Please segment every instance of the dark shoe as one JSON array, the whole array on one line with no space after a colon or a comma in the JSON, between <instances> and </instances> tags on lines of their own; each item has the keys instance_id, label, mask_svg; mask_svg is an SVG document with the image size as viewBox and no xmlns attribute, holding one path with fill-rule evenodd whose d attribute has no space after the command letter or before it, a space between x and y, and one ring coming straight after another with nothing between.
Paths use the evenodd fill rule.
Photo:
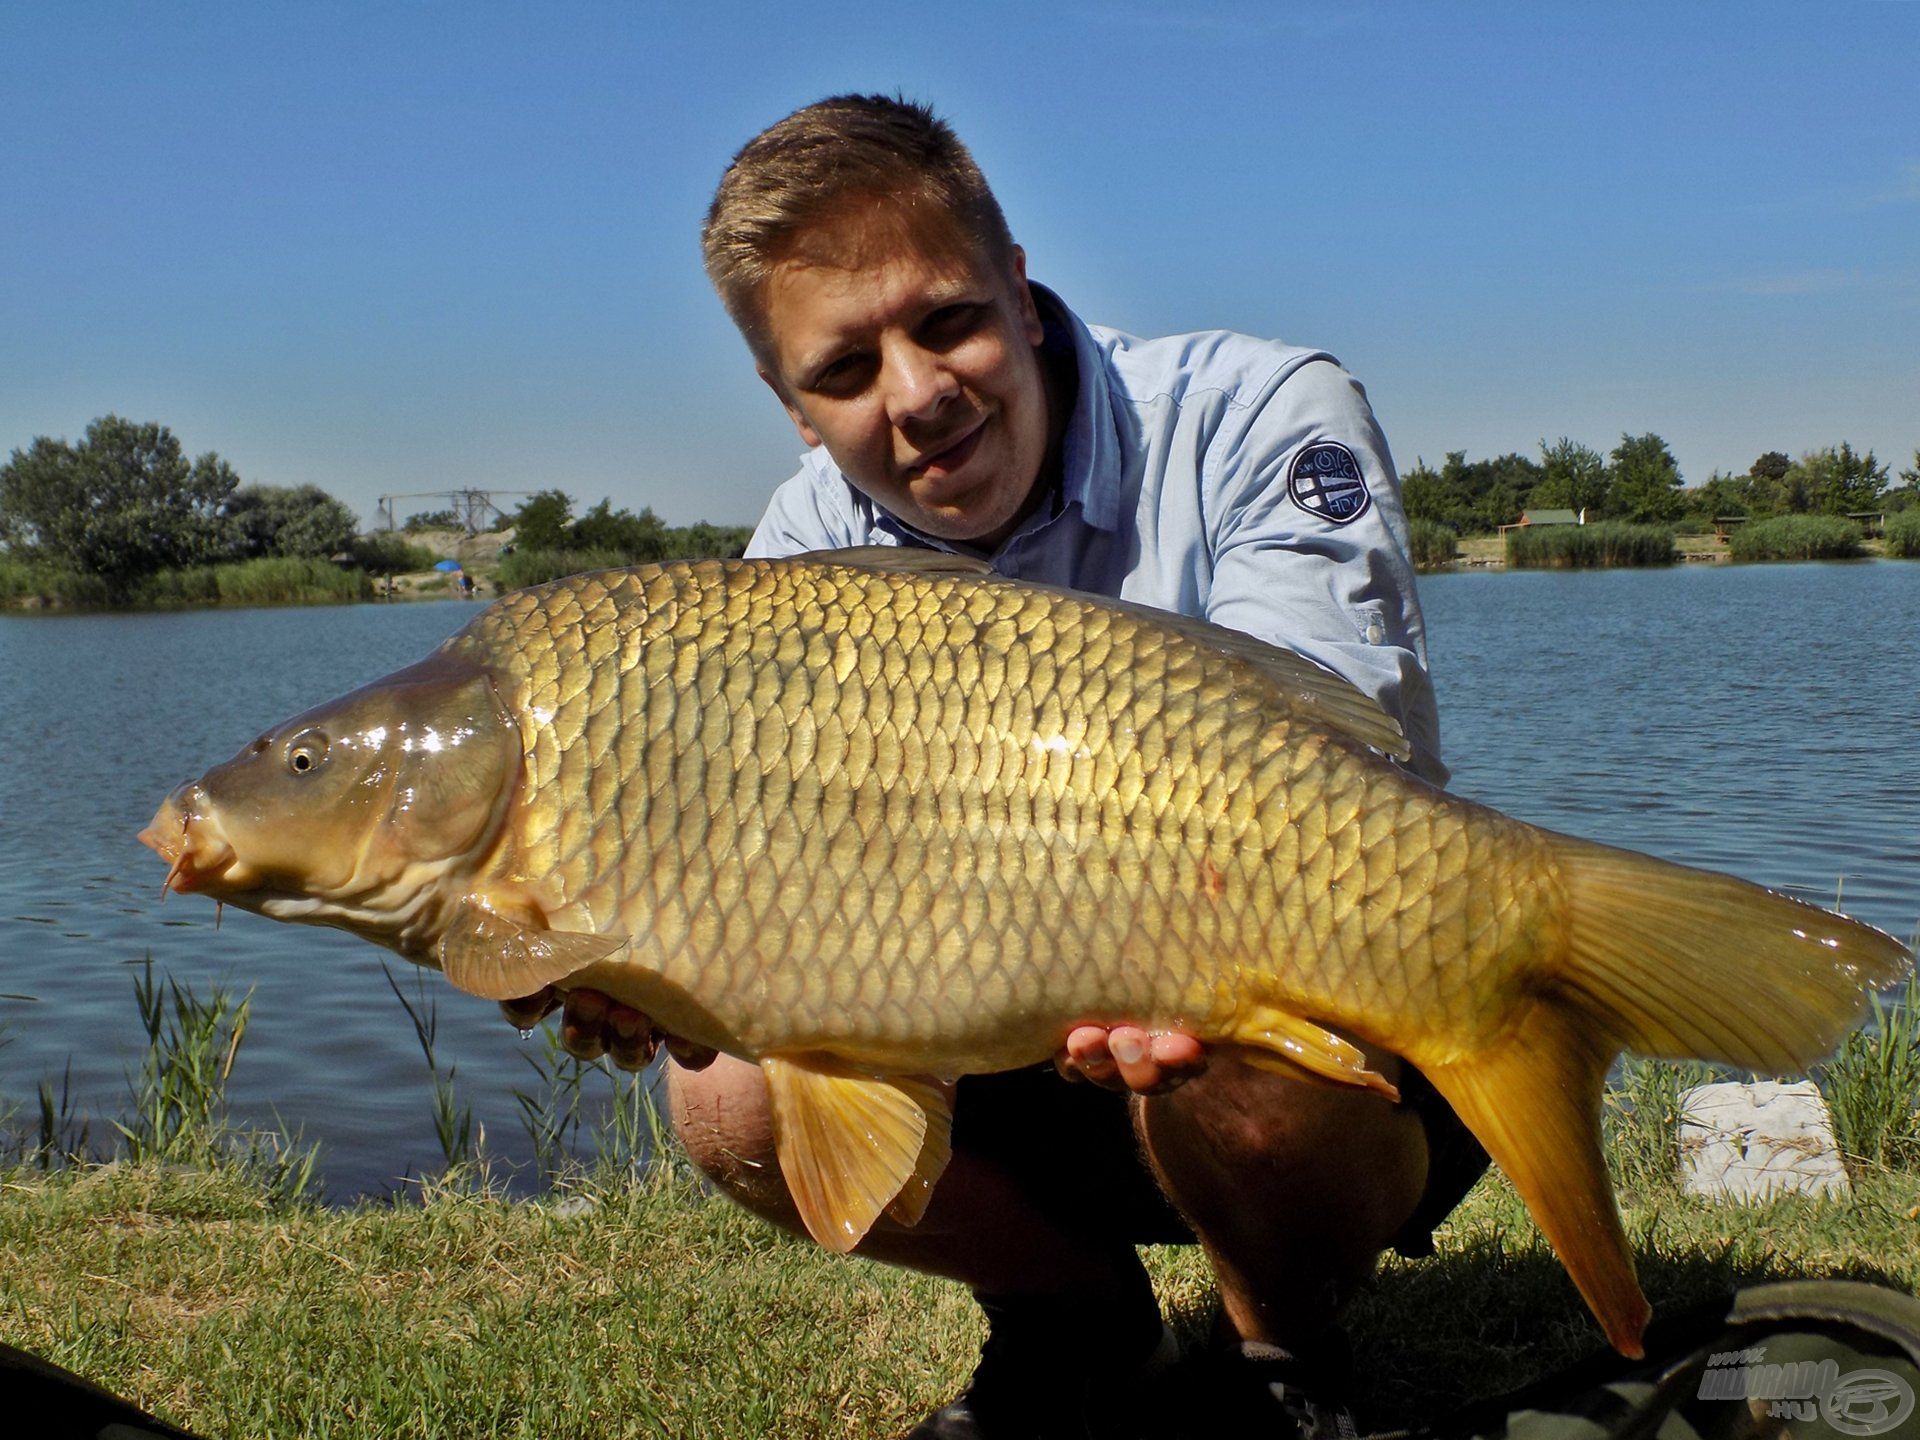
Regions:
<instances>
[{"instance_id":1,"label":"dark shoe","mask_svg":"<svg viewBox=\"0 0 1920 1440\"><path fill-rule=\"evenodd\" d=\"M1351 1390L1351 1365L1342 1336L1312 1364L1277 1346L1247 1340L1212 1350L1196 1360L1203 1374L1193 1398L1207 1411L1212 1424L1204 1433L1222 1436L1270 1437L1274 1440L1354 1440L1360 1432L1345 1397Z\"/></svg>"},{"instance_id":2,"label":"dark shoe","mask_svg":"<svg viewBox=\"0 0 1920 1440\"><path fill-rule=\"evenodd\" d=\"M968 1387L955 1399L928 1415L909 1434L906 1440L1122 1440L1142 1432L1141 1402L1150 1382L1177 1359L1178 1345L1153 1311L1116 1323L1113 1317L1076 1314L1051 1297L979 1298L990 1329Z\"/></svg>"}]
</instances>

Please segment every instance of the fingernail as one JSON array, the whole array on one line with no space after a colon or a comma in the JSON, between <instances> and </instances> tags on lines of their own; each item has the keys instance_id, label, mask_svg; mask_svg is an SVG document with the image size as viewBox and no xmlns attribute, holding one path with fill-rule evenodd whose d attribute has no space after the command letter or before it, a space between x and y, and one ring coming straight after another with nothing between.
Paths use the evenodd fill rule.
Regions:
<instances>
[{"instance_id":1,"label":"fingernail","mask_svg":"<svg viewBox=\"0 0 1920 1440\"><path fill-rule=\"evenodd\" d=\"M1136 1035L1129 1034L1111 1037L1109 1044L1110 1052L1117 1061L1124 1065L1136 1064L1147 1055L1147 1048Z\"/></svg>"}]
</instances>

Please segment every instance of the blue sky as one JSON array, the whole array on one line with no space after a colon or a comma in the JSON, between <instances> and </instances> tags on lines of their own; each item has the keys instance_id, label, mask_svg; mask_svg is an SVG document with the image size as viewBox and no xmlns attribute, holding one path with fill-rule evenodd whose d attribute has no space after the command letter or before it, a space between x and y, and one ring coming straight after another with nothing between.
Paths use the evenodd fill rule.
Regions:
<instances>
[{"instance_id":1,"label":"blue sky","mask_svg":"<svg viewBox=\"0 0 1920 1440\"><path fill-rule=\"evenodd\" d=\"M1565 433L1605 450L1626 430L1662 433L1692 483L1758 455L1850 441L1904 466L1920 443L1920 2L1832 0L1820 4L1086 3L933 7L876 5L98 4L17 1L0 9L0 454L110 412L168 423L192 452L217 449L250 481L321 484L370 516L377 494L473 484L651 506L672 521L750 522L800 450L700 273L697 224L726 159L752 132L799 104L843 89L903 89L951 117L995 184L1034 273L1090 319L1140 333L1223 326L1328 348L1366 383L1399 461L1524 450Z\"/></svg>"}]
</instances>

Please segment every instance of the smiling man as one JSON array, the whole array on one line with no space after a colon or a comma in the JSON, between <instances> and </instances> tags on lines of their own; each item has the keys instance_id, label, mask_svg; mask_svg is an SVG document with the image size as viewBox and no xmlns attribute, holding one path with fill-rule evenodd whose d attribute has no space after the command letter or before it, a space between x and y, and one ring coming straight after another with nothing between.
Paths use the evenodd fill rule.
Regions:
<instances>
[{"instance_id":1,"label":"smiling man","mask_svg":"<svg viewBox=\"0 0 1920 1440\"><path fill-rule=\"evenodd\" d=\"M1419 774L1444 782L1402 511L1387 448L1359 386L1325 353L1217 331L1146 340L1087 324L1033 283L985 179L951 130L923 107L882 97L842 96L799 110L748 143L723 177L703 234L708 272L808 451L798 474L778 488L747 552L762 557L871 544L944 548L989 559L996 570L1207 618L1302 652L1348 678L1403 723ZM1484 1156L1418 1074L1384 1053L1368 1061L1401 1085L1404 1103L1309 1085L1208 1055L1192 1037L1081 1027L1051 1068L960 1081L952 1161L917 1227L876 1226L859 1253L965 1282L984 1306L990 1333L970 1386L913 1430L918 1440L1002 1440L1143 1433L1154 1413L1204 1411L1208 1433L1350 1434L1339 1309L1389 1244L1414 1254L1484 1166ZM691 1157L734 1200L804 1235L781 1177L759 1068L669 1041L674 1122ZM1135 1245L1198 1240L1214 1265L1223 1307L1211 1347L1178 1367ZM581 992L567 997L563 1035L575 1052L642 1064L656 1040L647 1017ZM509 1010L518 1022L554 1003L548 995Z\"/></svg>"}]
</instances>

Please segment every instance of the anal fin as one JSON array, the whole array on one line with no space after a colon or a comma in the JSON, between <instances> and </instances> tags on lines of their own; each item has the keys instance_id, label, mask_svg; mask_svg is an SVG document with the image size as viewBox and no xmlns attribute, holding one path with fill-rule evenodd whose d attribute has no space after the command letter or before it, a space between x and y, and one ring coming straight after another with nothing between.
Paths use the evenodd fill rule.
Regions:
<instances>
[{"instance_id":1,"label":"anal fin","mask_svg":"<svg viewBox=\"0 0 1920 1440\"><path fill-rule=\"evenodd\" d=\"M1299 1079L1316 1080L1338 1086L1369 1089L1396 1103L1400 1099L1398 1088L1368 1065L1363 1050L1328 1029L1273 1007L1260 1005L1246 1010L1230 1035L1244 1063Z\"/></svg>"},{"instance_id":2,"label":"anal fin","mask_svg":"<svg viewBox=\"0 0 1920 1440\"><path fill-rule=\"evenodd\" d=\"M442 971L457 988L487 999L508 1000L529 996L617 952L627 944L626 938L546 929L513 917L481 897L469 897L458 907L454 920L438 942L437 954Z\"/></svg>"},{"instance_id":3,"label":"anal fin","mask_svg":"<svg viewBox=\"0 0 1920 1440\"><path fill-rule=\"evenodd\" d=\"M1604 1161L1600 1127L1602 1084L1618 1045L1579 1015L1544 999L1535 1001L1518 1024L1487 1051L1450 1063L1421 1068L1513 1183L1615 1348L1630 1358L1643 1356L1642 1332L1651 1310L1640 1288Z\"/></svg>"},{"instance_id":4,"label":"anal fin","mask_svg":"<svg viewBox=\"0 0 1920 1440\"><path fill-rule=\"evenodd\" d=\"M777 1154L786 1183L810 1235L825 1248L836 1253L851 1252L883 1212L905 1225L917 1223L950 1156L951 1108L947 1090L936 1082L916 1077L876 1077L847 1071L826 1057L768 1057L759 1062L768 1083Z\"/></svg>"}]
</instances>

